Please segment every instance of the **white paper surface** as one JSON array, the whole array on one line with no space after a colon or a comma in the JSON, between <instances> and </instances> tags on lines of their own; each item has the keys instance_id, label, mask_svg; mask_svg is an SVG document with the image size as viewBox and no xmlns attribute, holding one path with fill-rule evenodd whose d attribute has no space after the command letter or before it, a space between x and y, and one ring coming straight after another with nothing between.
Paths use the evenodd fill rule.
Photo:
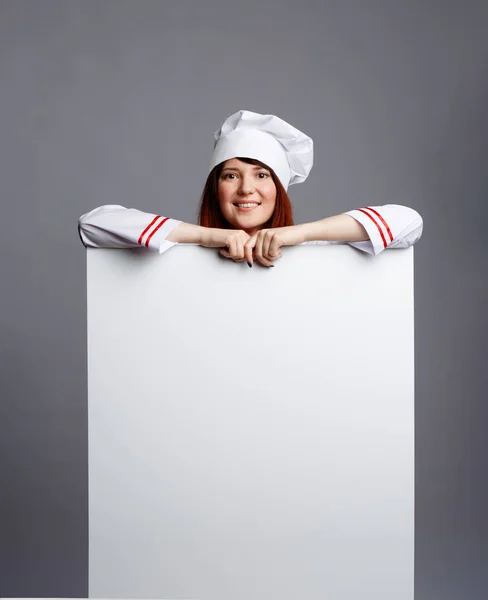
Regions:
<instances>
[{"instance_id":1,"label":"white paper surface","mask_svg":"<svg viewBox=\"0 0 488 600\"><path fill-rule=\"evenodd\" d=\"M162 256L144 251L88 250L89 506L89 597L224 600L393 600L413 600L414 520L414 394L413 249L387 251L375 258L343 245L311 246L283 249L284 256L271 270L219 258L216 251L194 246L178 246Z\"/></svg>"}]
</instances>

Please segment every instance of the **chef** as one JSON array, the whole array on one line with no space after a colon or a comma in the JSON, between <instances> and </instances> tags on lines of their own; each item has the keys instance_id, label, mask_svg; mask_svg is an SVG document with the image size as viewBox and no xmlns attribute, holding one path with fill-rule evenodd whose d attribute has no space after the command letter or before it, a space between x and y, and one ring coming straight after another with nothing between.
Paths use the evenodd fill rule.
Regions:
<instances>
[{"instance_id":1,"label":"chef","mask_svg":"<svg viewBox=\"0 0 488 600\"><path fill-rule=\"evenodd\" d=\"M221 255L237 262L246 261L251 268L255 262L270 268L282 256L280 249L284 246L311 244L345 243L372 255L377 255L386 249L407 248L415 243L422 235L423 220L415 210L401 205L365 206L309 223L294 224L292 206L287 191L289 186L305 181L313 166L313 142L311 138L278 117L242 110L228 117L214 135L214 147L208 176L202 194L197 225L119 205L105 205L94 209L79 218L80 237L85 246L95 248L126 248L143 247L162 254L177 244L193 244L220 249Z\"/></svg>"}]
</instances>

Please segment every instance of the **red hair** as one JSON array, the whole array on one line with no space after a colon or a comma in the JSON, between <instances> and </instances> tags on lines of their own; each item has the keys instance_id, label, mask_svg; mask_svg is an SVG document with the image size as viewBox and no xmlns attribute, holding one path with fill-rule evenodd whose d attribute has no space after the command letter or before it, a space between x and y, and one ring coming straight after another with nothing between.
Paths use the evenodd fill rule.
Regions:
<instances>
[{"instance_id":1,"label":"red hair","mask_svg":"<svg viewBox=\"0 0 488 600\"><path fill-rule=\"evenodd\" d=\"M221 211L218 198L218 182L225 162L222 162L211 171L206 181L202 195L198 218L200 226L223 229L233 229L232 225L226 221ZM273 170L263 163L255 159L236 157L239 160L248 164L259 166L270 171L274 183L276 187L276 203L274 212L269 221L261 226L261 228L272 228L289 226L294 225L292 206L288 194Z\"/></svg>"}]
</instances>

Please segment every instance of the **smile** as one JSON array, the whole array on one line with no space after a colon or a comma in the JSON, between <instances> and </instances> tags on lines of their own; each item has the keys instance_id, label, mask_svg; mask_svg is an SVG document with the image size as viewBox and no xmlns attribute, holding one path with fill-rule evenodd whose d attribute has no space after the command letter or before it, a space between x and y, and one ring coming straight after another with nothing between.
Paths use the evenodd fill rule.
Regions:
<instances>
[{"instance_id":1,"label":"smile","mask_svg":"<svg viewBox=\"0 0 488 600\"><path fill-rule=\"evenodd\" d=\"M236 208L237 208L242 211L248 212L248 211L252 210L258 206L259 206L259 203L255 203L253 202L251 203L241 203L235 204Z\"/></svg>"}]
</instances>

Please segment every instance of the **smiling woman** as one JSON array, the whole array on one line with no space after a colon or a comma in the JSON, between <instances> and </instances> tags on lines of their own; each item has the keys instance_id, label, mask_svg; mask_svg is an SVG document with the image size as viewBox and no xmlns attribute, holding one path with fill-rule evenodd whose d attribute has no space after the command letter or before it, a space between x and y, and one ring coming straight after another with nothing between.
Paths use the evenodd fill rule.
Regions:
<instances>
[{"instance_id":1,"label":"smiling woman","mask_svg":"<svg viewBox=\"0 0 488 600\"><path fill-rule=\"evenodd\" d=\"M342 214L299 225L294 224L292 206L287 193L287 186L305 181L313 165L313 143L310 137L274 115L263 115L247 111L239 111L228 118L214 135L214 147L210 171L203 191L199 213L199 226L117 205L108 205L97 208L81 216L79 220L79 231L82 242L86 247L127 248L142 246L162 254L176 244L195 244L220 249L220 254L239 263L245 259L251 268L255 260L265 267L272 267L274 262L281 257L280 247L312 243L346 243L375 256L387 248L407 248L416 242L422 234L423 222L419 214L411 208L394 204L354 209Z\"/></svg>"},{"instance_id":2,"label":"smiling woman","mask_svg":"<svg viewBox=\"0 0 488 600\"><path fill-rule=\"evenodd\" d=\"M264 227L273 228L293 225L293 212L291 203L286 191L283 187L273 170L259 160L240 157L232 159L220 164L213 169L208 178L203 192L199 218L200 225L207 227L213 227L243 229L251 236L264 224Z\"/></svg>"},{"instance_id":3,"label":"smiling woman","mask_svg":"<svg viewBox=\"0 0 488 600\"><path fill-rule=\"evenodd\" d=\"M251 236L258 231L261 225L271 227L277 199L277 187L270 170L264 164L246 164L246 159L235 159L225 162L218 180L218 196L221 212L226 221L236 229L242 229Z\"/></svg>"}]
</instances>

